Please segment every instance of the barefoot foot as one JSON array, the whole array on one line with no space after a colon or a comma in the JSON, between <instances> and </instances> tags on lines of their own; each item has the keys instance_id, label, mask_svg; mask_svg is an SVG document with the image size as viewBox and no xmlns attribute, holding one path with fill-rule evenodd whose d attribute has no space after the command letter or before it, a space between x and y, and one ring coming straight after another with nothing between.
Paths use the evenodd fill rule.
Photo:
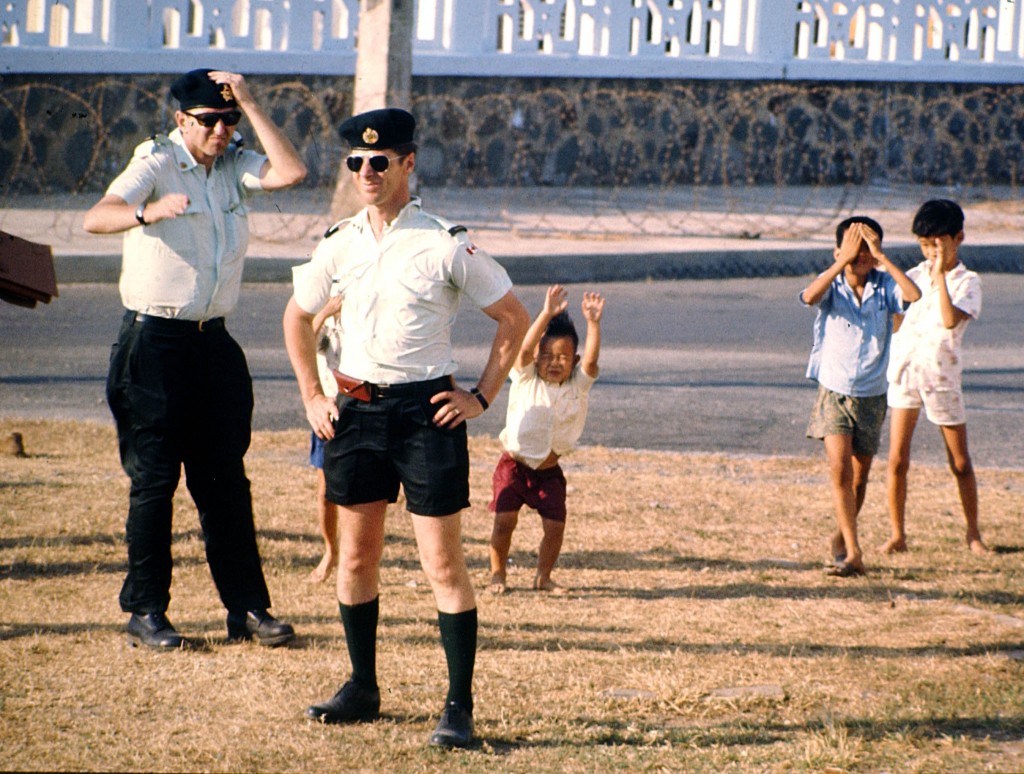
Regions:
<instances>
[{"instance_id":1,"label":"barefoot foot","mask_svg":"<svg viewBox=\"0 0 1024 774\"><path fill-rule=\"evenodd\" d=\"M880 552L889 555L896 553L908 552L905 538L901 537L892 537L881 547Z\"/></svg>"},{"instance_id":2,"label":"barefoot foot","mask_svg":"<svg viewBox=\"0 0 1024 774\"><path fill-rule=\"evenodd\" d=\"M841 532L836 531L831 538L831 552L835 563L843 562L847 558L847 553L844 539Z\"/></svg>"},{"instance_id":3,"label":"barefoot foot","mask_svg":"<svg viewBox=\"0 0 1024 774\"><path fill-rule=\"evenodd\" d=\"M992 552L983 542L979 536L974 538L968 538L968 546L970 551L977 556L986 556Z\"/></svg>"},{"instance_id":4,"label":"barefoot foot","mask_svg":"<svg viewBox=\"0 0 1024 774\"><path fill-rule=\"evenodd\" d=\"M325 555L321 560L318 566L310 572L308 578L310 582L320 584L327 580L333 572L337 564L337 560L332 555Z\"/></svg>"},{"instance_id":5,"label":"barefoot foot","mask_svg":"<svg viewBox=\"0 0 1024 774\"><path fill-rule=\"evenodd\" d=\"M543 579L538 577L534 579L533 588L537 591L541 591L557 595L565 594L567 589L549 578Z\"/></svg>"},{"instance_id":6,"label":"barefoot foot","mask_svg":"<svg viewBox=\"0 0 1024 774\"><path fill-rule=\"evenodd\" d=\"M488 587L488 592L494 595L501 595L506 593L507 591L506 579L504 575L498 573L494 573L491 578Z\"/></svg>"}]
</instances>

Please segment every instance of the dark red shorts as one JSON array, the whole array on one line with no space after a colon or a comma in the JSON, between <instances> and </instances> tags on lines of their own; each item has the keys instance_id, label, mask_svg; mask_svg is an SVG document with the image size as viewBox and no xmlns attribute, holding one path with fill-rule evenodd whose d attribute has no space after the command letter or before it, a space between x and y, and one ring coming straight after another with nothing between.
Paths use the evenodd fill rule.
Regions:
<instances>
[{"instance_id":1,"label":"dark red shorts","mask_svg":"<svg viewBox=\"0 0 1024 774\"><path fill-rule=\"evenodd\" d=\"M492 484L493 497L488 509L493 512L517 512L524 504L538 511L542 518L563 522L566 518L566 480L560 465L538 471L518 462L507 453L503 451L493 475Z\"/></svg>"}]
</instances>

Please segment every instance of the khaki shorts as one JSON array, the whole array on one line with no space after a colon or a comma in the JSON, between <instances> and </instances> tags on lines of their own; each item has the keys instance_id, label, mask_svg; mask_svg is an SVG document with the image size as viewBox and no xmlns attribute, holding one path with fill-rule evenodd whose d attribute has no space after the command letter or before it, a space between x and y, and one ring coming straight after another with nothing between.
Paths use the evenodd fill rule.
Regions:
<instances>
[{"instance_id":1,"label":"khaki shorts","mask_svg":"<svg viewBox=\"0 0 1024 774\"><path fill-rule=\"evenodd\" d=\"M880 443L881 429L886 415L886 395L866 397L853 397L834 392L819 385L817 396L806 431L807 437L821 440L830 435L848 435L853 437L853 452L863 456L873 456L877 453Z\"/></svg>"},{"instance_id":2,"label":"khaki shorts","mask_svg":"<svg viewBox=\"0 0 1024 774\"><path fill-rule=\"evenodd\" d=\"M959 387L947 390L921 389L909 387L907 383L907 377L905 373L898 382L890 382L887 395L888 405L893 408L902 409L920 409L923 405L928 421L940 426L958 426L966 423L966 415L962 391Z\"/></svg>"}]
</instances>

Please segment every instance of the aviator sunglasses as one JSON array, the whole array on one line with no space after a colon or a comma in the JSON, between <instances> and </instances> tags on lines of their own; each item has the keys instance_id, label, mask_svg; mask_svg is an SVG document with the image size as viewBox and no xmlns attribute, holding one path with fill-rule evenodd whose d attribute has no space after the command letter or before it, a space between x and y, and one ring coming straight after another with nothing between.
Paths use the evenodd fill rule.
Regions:
<instances>
[{"instance_id":1,"label":"aviator sunglasses","mask_svg":"<svg viewBox=\"0 0 1024 774\"><path fill-rule=\"evenodd\" d=\"M236 110L220 113L208 113L198 114L190 113L186 111L185 114L191 117L201 125L206 128L211 128L215 127L217 123L222 121L227 128L238 124L242 116L241 112Z\"/></svg>"},{"instance_id":2,"label":"aviator sunglasses","mask_svg":"<svg viewBox=\"0 0 1024 774\"><path fill-rule=\"evenodd\" d=\"M392 158L385 155L375 155L367 157L359 155L351 155L346 158L346 165L351 172L357 173L361 170L364 159L368 161L370 168L377 173L383 173L388 170L392 161L397 161L409 154L403 154Z\"/></svg>"}]
</instances>

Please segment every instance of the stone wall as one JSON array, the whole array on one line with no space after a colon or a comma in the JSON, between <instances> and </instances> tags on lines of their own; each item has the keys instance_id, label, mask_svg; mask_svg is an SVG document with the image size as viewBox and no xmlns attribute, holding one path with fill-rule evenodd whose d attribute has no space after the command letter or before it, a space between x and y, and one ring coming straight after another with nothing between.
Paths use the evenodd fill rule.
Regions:
<instances>
[{"instance_id":1,"label":"stone wall","mask_svg":"<svg viewBox=\"0 0 1024 774\"><path fill-rule=\"evenodd\" d=\"M595 187L898 184L920 183L974 187L1017 186L1024 177L1024 85L670 80L415 77L412 108L419 120L419 176L428 185L529 187L538 185ZM135 145L149 135L172 127L174 106L168 101L167 76L24 76L0 76L0 184L5 195L100 191L125 165ZM307 187L332 187L344 151L334 129L350 110L351 78L255 76L249 79L257 97L300 148L310 169Z\"/></svg>"}]
</instances>

